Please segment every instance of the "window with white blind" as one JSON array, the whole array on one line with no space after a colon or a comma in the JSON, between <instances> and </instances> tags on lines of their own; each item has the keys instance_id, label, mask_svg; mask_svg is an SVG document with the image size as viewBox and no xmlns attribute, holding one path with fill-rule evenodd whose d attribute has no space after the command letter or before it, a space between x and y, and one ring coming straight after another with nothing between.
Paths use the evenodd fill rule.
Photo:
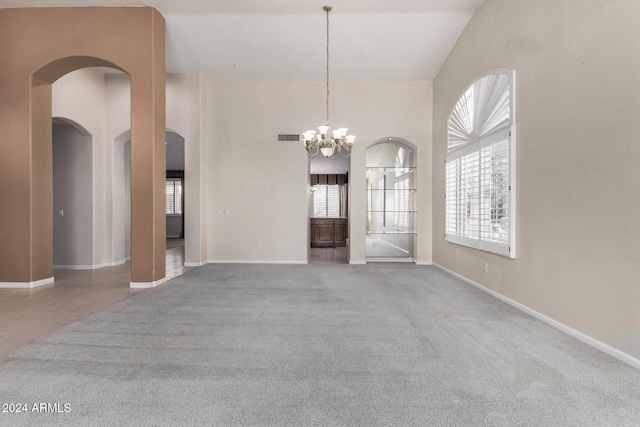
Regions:
<instances>
[{"instance_id":1,"label":"window with white blind","mask_svg":"<svg viewBox=\"0 0 640 427\"><path fill-rule=\"evenodd\" d=\"M515 161L514 88L514 71L502 69L476 80L459 99L450 116L448 126L448 154L446 160L445 197L446 221L445 225L446 239L451 242L515 258Z\"/></svg>"},{"instance_id":2,"label":"window with white blind","mask_svg":"<svg viewBox=\"0 0 640 427\"><path fill-rule=\"evenodd\" d=\"M315 190L313 194L313 210L314 212L313 216L322 218L327 217L340 217L340 192L339 185L314 185Z\"/></svg>"},{"instance_id":3,"label":"window with white blind","mask_svg":"<svg viewBox=\"0 0 640 427\"><path fill-rule=\"evenodd\" d=\"M166 215L182 215L182 181L179 179L166 179Z\"/></svg>"}]
</instances>

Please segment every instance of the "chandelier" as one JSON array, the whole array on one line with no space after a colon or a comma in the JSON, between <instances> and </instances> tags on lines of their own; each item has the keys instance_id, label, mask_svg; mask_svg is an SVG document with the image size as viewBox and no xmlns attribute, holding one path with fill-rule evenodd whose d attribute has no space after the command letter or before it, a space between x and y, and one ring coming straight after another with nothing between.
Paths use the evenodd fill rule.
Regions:
<instances>
[{"instance_id":1,"label":"chandelier","mask_svg":"<svg viewBox=\"0 0 640 427\"><path fill-rule=\"evenodd\" d=\"M355 135L347 135L348 128L340 128L332 131L329 121L329 13L333 8L330 6L324 6L323 9L326 13L326 91L326 125L318 127L318 131L308 130L303 133L303 140L307 154L311 158L315 158L319 153L328 158L332 158L336 153L340 153L343 157L350 157L355 138Z\"/></svg>"}]
</instances>

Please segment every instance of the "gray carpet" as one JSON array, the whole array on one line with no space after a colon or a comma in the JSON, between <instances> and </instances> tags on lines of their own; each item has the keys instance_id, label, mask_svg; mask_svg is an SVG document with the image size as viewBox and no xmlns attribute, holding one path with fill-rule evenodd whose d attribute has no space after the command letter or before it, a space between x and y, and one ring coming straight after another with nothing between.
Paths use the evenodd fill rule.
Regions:
<instances>
[{"instance_id":1,"label":"gray carpet","mask_svg":"<svg viewBox=\"0 0 640 427\"><path fill-rule=\"evenodd\" d=\"M516 310L436 268L380 264L359 266L339 265L262 266L252 265L210 265L195 269L161 287L135 295L127 301L56 332L0 364L0 403L27 403L29 413L0 414L0 425L138 425L407 426L640 426L640 372ZM59 403L58 413L32 413L34 403Z\"/></svg>"}]
</instances>

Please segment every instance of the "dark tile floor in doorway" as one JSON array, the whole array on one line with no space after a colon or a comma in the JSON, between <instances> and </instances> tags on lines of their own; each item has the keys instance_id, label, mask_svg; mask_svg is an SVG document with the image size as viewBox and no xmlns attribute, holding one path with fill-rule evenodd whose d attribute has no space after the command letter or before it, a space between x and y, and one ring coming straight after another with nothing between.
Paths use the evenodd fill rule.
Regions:
<instances>
[{"instance_id":1,"label":"dark tile floor in doorway","mask_svg":"<svg viewBox=\"0 0 640 427\"><path fill-rule=\"evenodd\" d=\"M348 264L348 251L347 247L339 247L335 248L310 248L309 264Z\"/></svg>"}]
</instances>

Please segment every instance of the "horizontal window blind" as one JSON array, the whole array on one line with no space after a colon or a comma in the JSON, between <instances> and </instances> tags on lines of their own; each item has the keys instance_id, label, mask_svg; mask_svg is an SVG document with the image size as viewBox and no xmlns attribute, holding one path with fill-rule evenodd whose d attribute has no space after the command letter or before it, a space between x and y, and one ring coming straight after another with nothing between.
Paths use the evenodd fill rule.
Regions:
<instances>
[{"instance_id":1,"label":"horizontal window blind","mask_svg":"<svg viewBox=\"0 0 640 427\"><path fill-rule=\"evenodd\" d=\"M313 217L340 217L340 200L339 185L314 185L315 190L313 194Z\"/></svg>"},{"instance_id":2,"label":"horizontal window blind","mask_svg":"<svg viewBox=\"0 0 640 427\"><path fill-rule=\"evenodd\" d=\"M339 217L340 208L339 185L327 185L327 217Z\"/></svg>"},{"instance_id":3,"label":"horizontal window blind","mask_svg":"<svg viewBox=\"0 0 640 427\"><path fill-rule=\"evenodd\" d=\"M481 180L482 184L481 193L482 200L481 235L482 239L497 243L508 244L509 232L509 172L508 139L482 148L481 152L482 174Z\"/></svg>"},{"instance_id":4,"label":"horizontal window blind","mask_svg":"<svg viewBox=\"0 0 640 427\"><path fill-rule=\"evenodd\" d=\"M166 192L166 215L178 215L182 214L182 184L181 180L166 180L166 186L165 184Z\"/></svg>"},{"instance_id":5,"label":"horizontal window blind","mask_svg":"<svg viewBox=\"0 0 640 427\"><path fill-rule=\"evenodd\" d=\"M514 225L515 221L514 154L513 91L513 70L502 70L483 77L472 84L458 101L449 118L449 153L446 158L445 179L445 233L448 241L512 257L515 255Z\"/></svg>"}]
</instances>

